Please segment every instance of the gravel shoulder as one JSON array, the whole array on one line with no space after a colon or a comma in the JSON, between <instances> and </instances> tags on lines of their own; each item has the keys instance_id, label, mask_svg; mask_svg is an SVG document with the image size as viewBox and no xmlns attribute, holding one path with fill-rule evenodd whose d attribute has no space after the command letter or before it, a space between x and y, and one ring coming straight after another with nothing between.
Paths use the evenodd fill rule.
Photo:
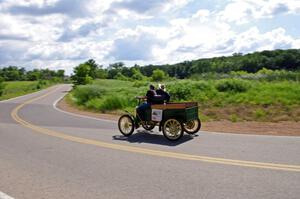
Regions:
<instances>
[{"instance_id":1,"label":"gravel shoulder","mask_svg":"<svg viewBox=\"0 0 300 199\"><path fill-rule=\"evenodd\" d=\"M300 122L295 122L287 121L274 123L270 122L241 122L219 121L212 122L203 122L201 130L206 131L214 132L231 133L244 134L265 135L289 136L300 136ZM66 102L65 97L57 103L57 107L65 111L78 114L97 118L110 120L117 121L120 115L104 114L80 110Z\"/></svg>"}]
</instances>

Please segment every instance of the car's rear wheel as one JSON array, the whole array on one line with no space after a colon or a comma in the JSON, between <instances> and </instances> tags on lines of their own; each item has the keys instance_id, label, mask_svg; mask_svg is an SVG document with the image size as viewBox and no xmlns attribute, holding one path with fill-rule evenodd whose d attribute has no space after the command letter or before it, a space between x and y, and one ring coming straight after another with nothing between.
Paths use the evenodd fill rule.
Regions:
<instances>
[{"instance_id":1,"label":"car's rear wheel","mask_svg":"<svg viewBox=\"0 0 300 199\"><path fill-rule=\"evenodd\" d=\"M201 126L201 122L199 118L198 119L189 121L183 124L184 131L189 134L194 134L198 132L200 130Z\"/></svg>"},{"instance_id":2,"label":"car's rear wheel","mask_svg":"<svg viewBox=\"0 0 300 199\"><path fill-rule=\"evenodd\" d=\"M125 136L129 136L133 133L134 129L134 121L131 116L127 115L124 115L120 117L118 123L118 127L120 132Z\"/></svg>"},{"instance_id":3,"label":"car's rear wheel","mask_svg":"<svg viewBox=\"0 0 300 199\"><path fill-rule=\"evenodd\" d=\"M168 120L164 122L163 127L163 133L165 137L169 140L174 141L179 140L183 135L183 127L181 123L178 120L174 119L168 119Z\"/></svg>"}]
</instances>

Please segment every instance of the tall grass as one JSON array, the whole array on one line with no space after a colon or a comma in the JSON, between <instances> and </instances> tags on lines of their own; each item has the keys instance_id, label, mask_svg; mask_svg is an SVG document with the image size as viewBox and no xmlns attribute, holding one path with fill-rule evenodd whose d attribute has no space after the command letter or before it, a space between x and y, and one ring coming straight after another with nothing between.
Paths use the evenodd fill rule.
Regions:
<instances>
[{"instance_id":1,"label":"tall grass","mask_svg":"<svg viewBox=\"0 0 300 199\"><path fill-rule=\"evenodd\" d=\"M50 86L54 84L53 82L47 81L8 81L10 82L5 82L5 87L3 91L2 96L0 96L0 100L8 99L11 98L27 94L31 93Z\"/></svg>"},{"instance_id":2,"label":"tall grass","mask_svg":"<svg viewBox=\"0 0 300 199\"><path fill-rule=\"evenodd\" d=\"M300 86L299 82L293 81L272 81L246 80L240 79L229 78L218 80L180 80L165 82L167 90L171 96L171 101L175 102L180 101L198 101L201 115L204 115L207 120L212 120L227 119L232 121L251 120L267 121L296 120L300 120ZM141 81L134 82L115 80L96 80L92 85L84 86L80 86L74 89L72 93L77 103L89 109L103 112L128 109L133 110L137 103L135 96L145 95L150 83Z\"/></svg>"}]
</instances>

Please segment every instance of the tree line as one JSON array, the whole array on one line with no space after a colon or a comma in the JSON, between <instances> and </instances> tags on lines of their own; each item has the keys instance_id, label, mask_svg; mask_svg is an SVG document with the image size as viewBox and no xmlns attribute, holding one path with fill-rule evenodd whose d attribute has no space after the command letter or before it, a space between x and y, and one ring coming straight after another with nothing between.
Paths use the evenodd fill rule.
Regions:
<instances>
[{"instance_id":1,"label":"tree line","mask_svg":"<svg viewBox=\"0 0 300 199\"><path fill-rule=\"evenodd\" d=\"M64 79L65 75L65 71L63 70L57 70L57 71L46 69L35 69L28 71L27 72L25 68L20 68L16 66L10 66L8 67L0 68L0 78L2 78L4 82L5 81L27 81L46 80L56 80L58 81Z\"/></svg>"},{"instance_id":2,"label":"tree line","mask_svg":"<svg viewBox=\"0 0 300 199\"><path fill-rule=\"evenodd\" d=\"M275 70L300 71L300 49L290 49L288 50L267 50L260 52L251 53L244 55L240 53L235 53L231 56L224 57L226 56L211 58L207 58L190 61L186 61L171 65L167 64L163 65L149 65L143 66L135 65L131 67L126 67L124 63L121 62L110 64L105 70L102 65L97 64L93 59L87 61L74 68L74 74L72 77L76 84L87 84L93 79L99 78L100 79L141 80L148 78L152 78L152 80L159 81L167 77L171 77L181 79L190 78L192 75L199 74L218 73L225 74L242 71L249 73L255 73L264 69Z\"/></svg>"}]
</instances>

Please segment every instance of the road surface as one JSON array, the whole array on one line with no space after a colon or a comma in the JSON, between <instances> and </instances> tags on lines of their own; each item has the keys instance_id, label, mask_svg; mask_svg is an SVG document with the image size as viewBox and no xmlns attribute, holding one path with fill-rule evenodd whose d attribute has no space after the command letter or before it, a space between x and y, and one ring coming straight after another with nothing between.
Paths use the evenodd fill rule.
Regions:
<instances>
[{"instance_id":1,"label":"road surface","mask_svg":"<svg viewBox=\"0 0 300 199\"><path fill-rule=\"evenodd\" d=\"M59 198L182 198L255 198L272 199L293 198L298 199L300 195L300 137L242 135L205 132L199 132L197 136L185 135L179 142L169 142L158 132L147 133L141 130L137 131L128 139L122 136L118 131L116 122L95 119L69 114L57 109L53 104L70 90L70 85L59 85L42 91L11 100L0 102L0 199L9 197L18 199Z\"/></svg>"}]
</instances>

